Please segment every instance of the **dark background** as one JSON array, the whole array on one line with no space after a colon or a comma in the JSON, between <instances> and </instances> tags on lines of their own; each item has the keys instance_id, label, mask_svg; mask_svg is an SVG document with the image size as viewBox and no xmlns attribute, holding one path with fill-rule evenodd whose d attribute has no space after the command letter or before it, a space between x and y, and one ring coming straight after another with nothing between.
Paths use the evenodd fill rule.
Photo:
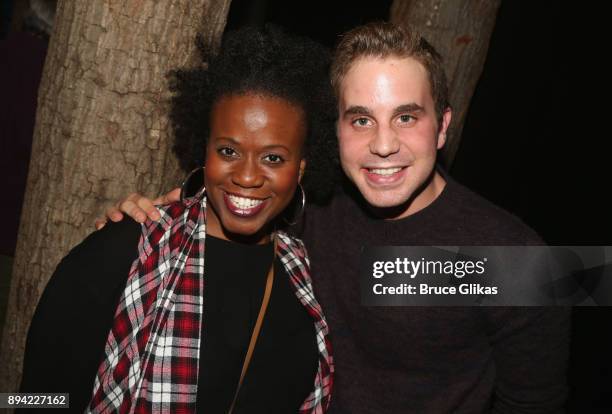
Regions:
<instances>
[{"instance_id":1,"label":"dark background","mask_svg":"<svg viewBox=\"0 0 612 414\"><path fill-rule=\"evenodd\" d=\"M568 91L577 78L571 76L568 62L578 59L580 46L575 35L578 28L566 26L561 3L554 1L526 1L504 0L500 9L483 73L476 89L466 120L460 148L450 172L455 179L520 217L552 245L612 245L612 224L610 203L605 196L609 182L599 135L593 132L593 126L602 120L594 115L589 103L571 100ZM233 0L226 28L231 29L247 24L277 23L294 32L309 36L332 48L341 33L357 25L374 20L386 20L391 1L331 1ZM604 390L609 392L612 381L612 333L610 308L576 308L574 312L570 374L571 394L569 412L612 412L612 405L604 400ZM3 10L8 10L9 1L2 2Z\"/></svg>"}]
</instances>

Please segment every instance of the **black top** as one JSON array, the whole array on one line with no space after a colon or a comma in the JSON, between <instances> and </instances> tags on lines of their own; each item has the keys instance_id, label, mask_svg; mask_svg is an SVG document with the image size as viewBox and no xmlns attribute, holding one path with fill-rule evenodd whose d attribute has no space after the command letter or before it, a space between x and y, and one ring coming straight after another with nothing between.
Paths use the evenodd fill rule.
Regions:
<instances>
[{"instance_id":1,"label":"black top","mask_svg":"<svg viewBox=\"0 0 612 414\"><path fill-rule=\"evenodd\" d=\"M328 206L307 209L303 238L310 255L315 293L326 314L334 347L335 381L330 413L365 413L479 413L483 412L508 413L550 413L559 411L567 394L566 375L569 338L569 310L561 308L501 308L429 307L366 307L361 305L358 273L362 246L409 245L526 245L543 243L536 234L515 217L488 202L447 177L447 185L439 197L424 209L403 219L392 221L381 220L367 213L359 196L353 193L337 195Z\"/></svg>"},{"instance_id":2,"label":"black top","mask_svg":"<svg viewBox=\"0 0 612 414\"><path fill-rule=\"evenodd\" d=\"M137 244L140 234L140 225L130 220L124 220L92 234L65 257L55 271L38 305L28 335L21 392L69 392L71 411L82 412L92 396L94 378L104 354L104 347L118 301L124 288L131 264L137 256ZM205 253L204 310L197 403L198 412L226 413L233 397L252 330L260 308L266 277L273 255L272 245L250 246L233 243L207 236ZM314 322L297 298L282 264L275 259L275 277L269 304L257 344L236 404L234 413L249 412L283 413L295 412L314 387L314 380L318 364Z\"/></svg>"},{"instance_id":3,"label":"black top","mask_svg":"<svg viewBox=\"0 0 612 414\"><path fill-rule=\"evenodd\" d=\"M232 401L252 332L262 301L266 278L273 255L273 245L247 246L207 236L205 256L206 267L204 292L203 345L200 361L200 380L198 384L198 411L209 413L226 413ZM265 413L296 413L299 407L314 388L314 380L318 365L318 357L313 320L297 299L288 276L280 260L275 259L275 277L270 300L255 350L239 395L234 412Z\"/></svg>"}]
</instances>

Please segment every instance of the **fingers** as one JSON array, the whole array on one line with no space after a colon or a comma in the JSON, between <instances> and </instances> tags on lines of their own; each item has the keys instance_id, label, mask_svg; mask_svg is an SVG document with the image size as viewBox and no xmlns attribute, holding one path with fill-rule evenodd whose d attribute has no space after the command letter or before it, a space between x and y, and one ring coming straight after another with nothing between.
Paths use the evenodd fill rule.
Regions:
<instances>
[{"instance_id":1,"label":"fingers","mask_svg":"<svg viewBox=\"0 0 612 414\"><path fill-rule=\"evenodd\" d=\"M140 223L144 222L148 218L154 221L158 221L161 217L152 200L149 199L137 193L132 193L123 201L118 205L118 209L130 216L136 221Z\"/></svg>"},{"instance_id":2,"label":"fingers","mask_svg":"<svg viewBox=\"0 0 612 414\"><path fill-rule=\"evenodd\" d=\"M155 205L167 204L181 200L180 199L180 188L177 187L169 192L151 201Z\"/></svg>"},{"instance_id":3,"label":"fingers","mask_svg":"<svg viewBox=\"0 0 612 414\"><path fill-rule=\"evenodd\" d=\"M114 222L122 221L123 215L119 209L115 206L111 206L105 210L105 215L102 217L96 218L95 223L95 227L97 231L104 227L109 219Z\"/></svg>"},{"instance_id":4,"label":"fingers","mask_svg":"<svg viewBox=\"0 0 612 414\"><path fill-rule=\"evenodd\" d=\"M175 188L166 194L152 200L137 193L130 194L125 200L118 204L118 209L131 217L136 221L142 223L148 218L154 221L158 221L161 217L159 212L155 206L157 205L173 203L180 200L180 188Z\"/></svg>"},{"instance_id":5,"label":"fingers","mask_svg":"<svg viewBox=\"0 0 612 414\"><path fill-rule=\"evenodd\" d=\"M180 201L181 188L177 187L166 194L167 202L170 203Z\"/></svg>"},{"instance_id":6,"label":"fingers","mask_svg":"<svg viewBox=\"0 0 612 414\"><path fill-rule=\"evenodd\" d=\"M137 193L132 193L115 205L106 209L105 216L95 220L95 227L98 230L104 227L109 219L114 222L121 221L124 217L123 212L139 223L143 223L148 218L154 221L160 220L161 216L155 205L168 204L180 200L180 188L176 188L165 194L152 200Z\"/></svg>"},{"instance_id":7,"label":"fingers","mask_svg":"<svg viewBox=\"0 0 612 414\"><path fill-rule=\"evenodd\" d=\"M96 230L100 230L101 229L105 226L107 221L106 218L97 218L95 221L95 226Z\"/></svg>"},{"instance_id":8,"label":"fingers","mask_svg":"<svg viewBox=\"0 0 612 414\"><path fill-rule=\"evenodd\" d=\"M105 212L106 218L107 218L114 222L118 222L122 220L124 216L117 206L112 206L107 208Z\"/></svg>"}]
</instances>

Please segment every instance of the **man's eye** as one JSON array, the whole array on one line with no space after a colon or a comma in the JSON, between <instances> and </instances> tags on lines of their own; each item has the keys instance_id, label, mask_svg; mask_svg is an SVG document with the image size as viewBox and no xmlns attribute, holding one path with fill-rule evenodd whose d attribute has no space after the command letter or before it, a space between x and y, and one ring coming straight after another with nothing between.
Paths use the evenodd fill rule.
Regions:
<instances>
[{"instance_id":1,"label":"man's eye","mask_svg":"<svg viewBox=\"0 0 612 414\"><path fill-rule=\"evenodd\" d=\"M269 154L264 157L264 160L270 163L274 164L278 164L283 162L284 160L280 155L274 154Z\"/></svg>"},{"instance_id":2,"label":"man's eye","mask_svg":"<svg viewBox=\"0 0 612 414\"><path fill-rule=\"evenodd\" d=\"M408 123L412 122L417 119L414 116L406 114L403 114L399 116L398 119L400 123Z\"/></svg>"},{"instance_id":3,"label":"man's eye","mask_svg":"<svg viewBox=\"0 0 612 414\"><path fill-rule=\"evenodd\" d=\"M237 154L235 150L229 147L222 147L218 149L218 153L221 155L225 157L233 157Z\"/></svg>"},{"instance_id":4,"label":"man's eye","mask_svg":"<svg viewBox=\"0 0 612 414\"><path fill-rule=\"evenodd\" d=\"M361 117L363 118L358 118L353 121L353 125L355 125L359 127L366 127L371 125L371 121L367 118L365 118Z\"/></svg>"}]
</instances>

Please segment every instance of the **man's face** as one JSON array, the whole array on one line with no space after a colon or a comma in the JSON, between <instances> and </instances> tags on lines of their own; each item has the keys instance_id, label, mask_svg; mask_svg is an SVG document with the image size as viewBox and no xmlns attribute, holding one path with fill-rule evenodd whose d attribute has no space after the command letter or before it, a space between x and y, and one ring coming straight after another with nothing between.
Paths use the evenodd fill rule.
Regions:
<instances>
[{"instance_id":1,"label":"man's face","mask_svg":"<svg viewBox=\"0 0 612 414\"><path fill-rule=\"evenodd\" d=\"M442 125L439 129L426 69L414 58L362 58L353 63L340 85L338 135L341 161L344 172L357 187L369 204L379 209L395 211L390 218L402 218L425 207L439 195L444 186L444 180L434 170L437 150L444 145L446 132L451 115L450 110L444 113Z\"/></svg>"}]
</instances>

